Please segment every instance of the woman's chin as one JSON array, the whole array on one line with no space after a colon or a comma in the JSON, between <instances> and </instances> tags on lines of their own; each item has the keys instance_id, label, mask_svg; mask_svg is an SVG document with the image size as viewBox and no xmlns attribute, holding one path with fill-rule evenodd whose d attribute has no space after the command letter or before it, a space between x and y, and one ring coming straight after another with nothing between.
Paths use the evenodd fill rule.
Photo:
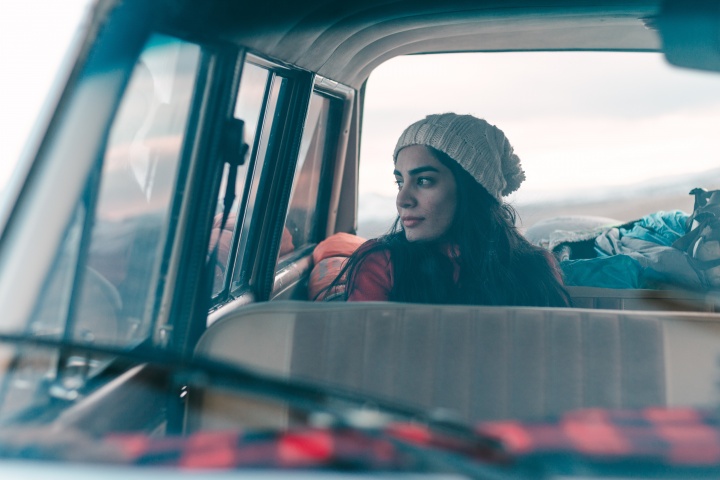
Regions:
<instances>
[{"instance_id":1,"label":"woman's chin","mask_svg":"<svg viewBox=\"0 0 720 480\"><path fill-rule=\"evenodd\" d=\"M432 242L439 239L440 237L439 235L435 235L424 233L425 232L414 231L410 229L405 229L405 237L407 241L412 243L417 242Z\"/></svg>"},{"instance_id":2,"label":"woman's chin","mask_svg":"<svg viewBox=\"0 0 720 480\"><path fill-rule=\"evenodd\" d=\"M404 227L404 231L405 237L408 242L411 242L422 241L423 239L422 235L417 232L416 230L407 228L408 227Z\"/></svg>"}]
</instances>

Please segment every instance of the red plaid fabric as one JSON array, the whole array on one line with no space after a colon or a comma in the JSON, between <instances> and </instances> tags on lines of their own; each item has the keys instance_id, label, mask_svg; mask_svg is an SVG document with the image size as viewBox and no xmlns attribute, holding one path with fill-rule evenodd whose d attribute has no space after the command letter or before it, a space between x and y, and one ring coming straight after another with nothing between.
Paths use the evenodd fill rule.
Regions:
<instances>
[{"instance_id":1,"label":"red plaid fabric","mask_svg":"<svg viewBox=\"0 0 720 480\"><path fill-rule=\"evenodd\" d=\"M522 464L528 460L544 459L549 463L560 456L572 456L583 461L610 464L614 462L643 461L647 464L684 468L693 467L720 469L720 418L715 412L690 409L650 408L636 411L581 410L569 413L557 419L531 422L502 421L481 423L476 428L478 439L442 435L415 424L393 424L381 430L326 429L312 428L279 432L201 432L185 437L152 438L141 435L115 436L106 440L120 450L126 462L144 465L172 465L187 468L324 468L402 470L422 468L423 460L417 449L435 449L458 454L475 461L500 465Z\"/></svg>"},{"instance_id":2,"label":"red plaid fabric","mask_svg":"<svg viewBox=\"0 0 720 480\"><path fill-rule=\"evenodd\" d=\"M590 459L610 461L620 459L650 460L662 463L680 465L714 466L720 464L720 419L715 411L704 411L687 408L650 408L642 410L614 411L595 409L581 410L569 413L553 421L522 422L507 421L481 424L476 428L479 434L489 436L498 440L509 455L516 458L532 455L555 453L575 453Z\"/></svg>"},{"instance_id":3,"label":"red plaid fabric","mask_svg":"<svg viewBox=\"0 0 720 480\"><path fill-rule=\"evenodd\" d=\"M386 431L360 431L348 429L306 429L294 431L253 433L223 432L201 432L185 437L152 438L142 435L116 436L106 439L120 449L127 463L143 465L172 465L187 468L323 468L402 470L415 468L421 463L417 457L397 448L396 440L407 444L432 448L440 445L444 448L461 448L463 444L431 435L426 429L412 425L390 426Z\"/></svg>"}]
</instances>

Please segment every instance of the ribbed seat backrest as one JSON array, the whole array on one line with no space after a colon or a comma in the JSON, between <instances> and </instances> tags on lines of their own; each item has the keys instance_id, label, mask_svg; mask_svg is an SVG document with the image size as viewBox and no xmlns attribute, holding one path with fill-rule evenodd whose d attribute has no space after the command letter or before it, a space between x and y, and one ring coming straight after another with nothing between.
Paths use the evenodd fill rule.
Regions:
<instances>
[{"instance_id":1,"label":"ribbed seat backrest","mask_svg":"<svg viewBox=\"0 0 720 480\"><path fill-rule=\"evenodd\" d=\"M566 288L571 296L574 307L579 308L629 310L674 311L697 312L718 312L718 307L712 295L697 293L676 289L663 290L647 289L620 289L570 286Z\"/></svg>"},{"instance_id":2,"label":"ribbed seat backrest","mask_svg":"<svg viewBox=\"0 0 720 480\"><path fill-rule=\"evenodd\" d=\"M342 304L338 303L272 302L241 309L211 325L198 344L197 353L243 363L296 377L332 383L424 408L448 408L468 421L494 419L539 417L581 407L635 407L666 404L662 324L651 313L549 308L436 306L383 303Z\"/></svg>"}]
</instances>

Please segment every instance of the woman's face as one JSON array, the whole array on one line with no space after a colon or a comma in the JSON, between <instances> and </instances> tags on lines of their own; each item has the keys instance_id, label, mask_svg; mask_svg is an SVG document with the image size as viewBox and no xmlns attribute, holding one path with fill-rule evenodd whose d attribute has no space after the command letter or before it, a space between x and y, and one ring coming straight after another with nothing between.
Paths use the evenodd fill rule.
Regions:
<instances>
[{"instance_id":1,"label":"woman's face","mask_svg":"<svg viewBox=\"0 0 720 480\"><path fill-rule=\"evenodd\" d=\"M435 157L426 146L414 145L403 148L398 154L394 173L399 189L396 200L397 209L408 241L425 241L438 239L447 232L453 221L457 204L456 181L452 172Z\"/></svg>"}]
</instances>

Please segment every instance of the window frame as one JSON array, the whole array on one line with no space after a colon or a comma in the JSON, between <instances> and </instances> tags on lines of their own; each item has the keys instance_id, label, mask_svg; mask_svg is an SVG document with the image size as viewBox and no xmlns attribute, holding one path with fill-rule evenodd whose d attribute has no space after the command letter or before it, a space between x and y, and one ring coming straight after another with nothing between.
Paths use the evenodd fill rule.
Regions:
<instances>
[{"instance_id":1,"label":"window frame","mask_svg":"<svg viewBox=\"0 0 720 480\"><path fill-rule=\"evenodd\" d=\"M248 151L243 163L245 170L243 184L240 191L234 191L237 199L237 207L231 212L237 215L235 227L232 232L230 242L230 249L225 264L225 270L222 288L217 292L212 292L211 309L229 300L240 240L240 232L244 219L253 176L257 163L257 156L263 129L269 93L274 77L273 71L260 58L246 52L239 60L239 77L233 91L230 116L237 119L235 111L240 94L240 88L242 84L242 75L245 70L245 66L249 63L264 69L268 72L264 87L259 116L254 138L244 138L248 146ZM218 191L218 205L222 202L223 191ZM227 164L223 163L222 179L226 179L226 174L224 168ZM209 248L211 252L216 246L211 244ZM218 242L223 232L218 231Z\"/></svg>"},{"instance_id":2,"label":"window frame","mask_svg":"<svg viewBox=\"0 0 720 480\"><path fill-rule=\"evenodd\" d=\"M278 254L292 188L301 140L311 96L316 93L332 101L328 118L336 118L337 122L327 136L321 175L321 189L318 193L317 206L326 205L320 209L313 230L313 237L317 243L331 233L335 225L335 216L339 200L352 114L356 92L351 88L287 64L275 61L251 51L243 51L237 67L241 74L245 64L250 63L269 70L268 85L263 93L261 119L257 126L255 138L246 140L251 148L246 163L248 168L242 192L238 187L237 221L233 231L223 287L213 295L208 309L209 323L221 312L241 305L276 297L278 279L289 270L297 271L298 262L309 258L316 243L303 247L278 263ZM272 85L278 76L286 79L287 98L278 105L275 114L276 123L269 123L267 104ZM238 99L241 77L235 82L230 109L233 114ZM262 159L262 140L271 134ZM312 264L306 264L301 274L308 273ZM259 209L250 204L264 205Z\"/></svg>"},{"instance_id":3,"label":"window frame","mask_svg":"<svg viewBox=\"0 0 720 480\"><path fill-rule=\"evenodd\" d=\"M315 222L313 237L315 241L289 254L285 258L279 259L279 247L276 251L276 261L273 284L270 295L271 299L285 298L292 295L295 284L307 276L312 268L312 253L319 242L335 232L336 218L348 157L355 158L348 153L350 129L356 92L351 88L317 75L314 79L312 93L330 99L331 103L328 114L329 124L333 124L326 133L326 145L323 153L320 182L315 211L318 215ZM287 215L290 207L288 194L288 200L285 205L281 228L284 228ZM295 165L291 174L295 174ZM307 119L304 119L303 128Z\"/></svg>"},{"instance_id":4,"label":"window frame","mask_svg":"<svg viewBox=\"0 0 720 480\"><path fill-rule=\"evenodd\" d=\"M264 276L260 272L266 262L264 258L273 251L272 224L272 213L278 203L277 195L284 190L279 185L284 181L287 159L292 157L292 152L300 145L296 118L300 110L304 118L312 82L312 74L289 65L275 61L249 51L243 51L238 63L239 75L233 91L230 118L236 106L243 69L246 61L269 71L268 83L263 94L261 117L253 139L245 139L252 148L246 160L247 168L245 183L241 191L235 191L238 197L237 220L232 236L223 288L212 297L206 316L230 304L236 305L250 303L264 297L258 286ZM272 118L268 117L268 102L273 86L280 79L286 82L279 93ZM223 173L219 173L217 182L219 186ZM214 197L217 203L221 191Z\"/></svg>"},{"instance_id":5,"label":"window frame","mask_svg":"<svg viewBox=\"0 0 720 480\"><path fill-rule=\"evenodd\" d=\"M274 279L274 267L281 241L282 226L289 196L306 114L313 86L313 74L288 65L264 60L274 67L274 73L288 79L287 98L276 114L280 131L275 132L275 123L271 135L277 135L274 142L268 146L268 153L260 170L254 169L252 183L248 188L251 195L255 189L256 202L266 207L248 216L246 211L240 230L240 235L248 235L244 250L238 250L244 260L240 266L237 261L233 269L239 269L239 277L234 274L230 292L236 297L251 292L255 301L264 301L269 299Z\"/></svg>"},{"instance_id":6,"label":"window frame","mask_svg":"<svg viewBox=\"0 0 720 480\"><path fill-rule=\"evenodd\" d=\"M325 236L327 228L328 207L334 174L336 156L343 111L342 98L314 87L312 94L330 101L327 115L328 125L323 142L322 156L320 160L320 166L318 190L313 211L313 224L309 233L309 242L290 252L283 257L278 257L276 269L276 273L292 263L307 255ZM286 225L295 185L295 176L291 183L291 189L288 204L285 210L285 218L283 222L283 227ZM303 133L307 123L307 115L303 127ZM296 158L296 166L300 159Z\"/></svg>"},{"instance_id":7,"label":"window frame","mask_svg":"<svg viewBox=\"0 0 720 480\"><path fill-rule=\"evenodd\" d=\"M169 267L166 273L167 282L158 312L154 342L185 355L191 355L195 342L206 326L203 320L208 311L212 276L208 279L207 262L208 247L213 216L207 212L215 210L224 165L223 148L226 120L232 118L245 51L233 45L196 40L208 53L208 76L201 112L195 130L195 143L192 150L185 190L177 199L175 243L164 264Z\"/></svg>"}]
</instances>

